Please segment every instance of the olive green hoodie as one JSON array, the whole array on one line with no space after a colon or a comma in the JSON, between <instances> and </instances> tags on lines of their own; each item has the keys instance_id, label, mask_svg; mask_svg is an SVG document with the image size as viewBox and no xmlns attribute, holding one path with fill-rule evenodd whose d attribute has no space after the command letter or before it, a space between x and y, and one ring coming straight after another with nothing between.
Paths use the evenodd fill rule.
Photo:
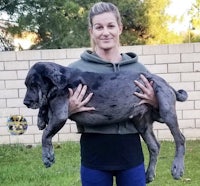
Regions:
<instances>
[{"instance_id":1,"label":"olive green hoodie","mask_svg":"<svg viewBox=\"0 0 200 186\"><path fill-rule=\"evenodd\" d=\"M81 59L69 65L69 67L73 68L77 68L83 71L86 71L100 73L110 73L120 71L144 72L148 71L147 70L142 64L138 62L138 57L136 54L132 53L122 53L122 61L121 61L117 63L112 63L108 61L106 61L102 59L94 53L91 51L87 50L81 55ZM83 132L88 133L92 133L113 134L122 134L137 133L137 131L134 126L133 123L128 120L126 121L128 122L119 123L111 125L106 125L92 127L90 126L85 126L77 124L78 132L83 133Z\"/></svg>"}]
</instances>

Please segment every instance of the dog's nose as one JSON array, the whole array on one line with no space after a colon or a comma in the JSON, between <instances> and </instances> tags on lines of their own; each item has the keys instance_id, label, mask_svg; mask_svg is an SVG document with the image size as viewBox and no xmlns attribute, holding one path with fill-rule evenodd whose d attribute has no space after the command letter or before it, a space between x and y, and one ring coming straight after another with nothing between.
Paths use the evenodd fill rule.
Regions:
<instances>
[{"instance_id":1,"label":"dog's nose","mask_svg":"<svg viewBox=\"0 0 200 186\"><path fill-rule=\"evenodd\" d=\"M24 100L23 103L25 105L29 108L30 108L30 101L26 100Z\"/></svg>"}]
</instances>

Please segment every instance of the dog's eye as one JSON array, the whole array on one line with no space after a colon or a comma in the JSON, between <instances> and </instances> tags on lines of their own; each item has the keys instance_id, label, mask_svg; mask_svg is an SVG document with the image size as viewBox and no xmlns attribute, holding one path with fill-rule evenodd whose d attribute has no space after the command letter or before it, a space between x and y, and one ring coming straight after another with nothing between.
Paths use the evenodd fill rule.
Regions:
<instances>
[{"instance_id":1,"label":"dog's eye","mask_svg":"<svg viewBox=\"0 0 200 186\"><path fill-rule=\"evenodd\" d=\"M32 81L31 86L36 87L38 86L38 84L34 82L33 83Z\"/></svg>"},{"instance_id":2,"label":"dog's eye","mask_svg":"<svg viewBox=\"0 0 200 186\"><path fill-rule=\"evenodd\" d=\"M30 89L35 90L37 90L38 86L36 83L32 83L31 85L30 83Z\"/></svg>"}]
</instances>

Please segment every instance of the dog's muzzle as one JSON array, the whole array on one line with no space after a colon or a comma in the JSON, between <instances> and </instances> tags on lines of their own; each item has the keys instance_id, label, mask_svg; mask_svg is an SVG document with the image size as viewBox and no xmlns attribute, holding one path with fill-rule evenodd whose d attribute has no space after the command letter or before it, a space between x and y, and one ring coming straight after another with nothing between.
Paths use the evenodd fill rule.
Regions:
<instances>
[{"instance_id":1,"label":"dog's muzzle","mask_svg":"<svg viewBox=\"0 0 200 186\"><path fill-rule=\"evenodd\" d=\"M37 109L38 109L40 105L38 104L40 103L36 103L32 101L26 100L24 100L23 104L24 102L24 106L25 104L28 108Z\"/></svg>"}]
</instances>

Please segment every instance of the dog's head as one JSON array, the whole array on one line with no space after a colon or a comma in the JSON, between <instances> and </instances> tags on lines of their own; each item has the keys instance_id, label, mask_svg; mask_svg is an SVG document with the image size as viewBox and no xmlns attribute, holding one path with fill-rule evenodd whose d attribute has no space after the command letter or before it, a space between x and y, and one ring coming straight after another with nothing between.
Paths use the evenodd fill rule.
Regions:
<instances>
[{"instance_id":1,"label":"dog's head","mask_svg":"<svg viewBox=\"0 0 200 186\"><path fill-rule=\"evenodd\" d=\"M66 82L66 78L60 70L60 66L57 65L53 63L43 62L45 63L39 62L32 66L28 73L26 78L25 80L25 84L27 89L26 94L24 100L24 104L29 108L35 109L39 108L44 105L46 105L49 98L50 97L56 93L65 86Z\"/></svg>"}]
</instances>

